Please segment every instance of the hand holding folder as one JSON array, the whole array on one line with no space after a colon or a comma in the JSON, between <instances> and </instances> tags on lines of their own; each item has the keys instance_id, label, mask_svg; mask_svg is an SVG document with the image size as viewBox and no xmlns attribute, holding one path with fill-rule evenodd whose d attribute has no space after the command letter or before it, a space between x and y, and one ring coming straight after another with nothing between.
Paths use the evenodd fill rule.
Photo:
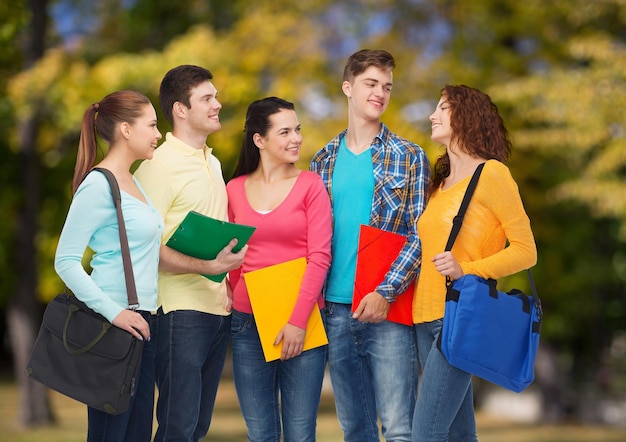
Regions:
<instances>
[{"instance_id":1,"label":"hand holding folder","mask_svg":"<svg viewBox=\"0 0 626 442\"><path fill-rule=\"evenodd\" d=\"M278 345L274 345L274 340L283 326L287 324L297 300L301 283L306 267L306 257L278 264L242 274L246 285L266 362L279 359L282 352L282 342ZM319 308L315 305L308 319L303 351L318 347L328 343Z\"/></svg>"},{"instance_id":2,"label":"hand holding folder","mask_svg":"<svg viewBox=\"0 0 626 442\"><path fill-rule=\"evenodd\" d=\"M361 224L358 248L354 291L353 296L352 309L353 313L364 296L374 291L384 278L406 242L405 236ZM398 295L391 305L386 320L406 325L412 326L412 305L415 283L413 282L404 293Z\"/></svg>"},{"instance_id":3,"label":"hand holding folder","mask_svg":"<svg viewBox=\"0 0 626 442\"><path fill-rule=\"evenodd\" d=\"M165 245L177 251L186 255L205 260L214 260L221 250L228 245L231 240L235 238L239 241L232 251L236 254L246 244L256 227L239 224L231 223L206 216L194 211L190 211ZM220 282L225 278L226 272L218 275L202 275L213 281Z\"/></svg>"}]
</instances>

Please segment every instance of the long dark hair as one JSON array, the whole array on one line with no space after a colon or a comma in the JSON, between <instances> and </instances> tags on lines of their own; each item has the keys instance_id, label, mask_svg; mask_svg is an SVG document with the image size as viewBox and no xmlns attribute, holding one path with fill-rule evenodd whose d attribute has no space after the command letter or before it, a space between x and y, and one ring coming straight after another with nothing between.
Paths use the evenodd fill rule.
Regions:
<instances>
[{"instance_id":1,"label":"long dark hair","mask_svg":"<svg viewBox=\"0 0 626 442\"><path fill-rule=\"evenodd\" d=\"M87 173L95 164L97 153L96 134L110 146L115 140L115 131L118 124L125 122L132 124L141 116L145 106L151 104L150 100L144 95L136 91L130 90L124 90L110 93L99 102L93 104L85 111L82 121L80 138L72 185L72 194L74 194Z\"/></svg>"},{"instance_id":2,"label":"long dark hair","mask_svg":"<svg viewBox=\"0 0 626 442\"><path fill-rule=\"evenodd\" d=\"M278 97L268 97L253 102L248 106L244 128L244 137L237 165L232 178L251 173L258 168L260 160L260 155L259 150L253 139L254 135L258 133L260 136L265 137L270 127L270 116L284 110L295 110L294 104Z\"/></svg>"},{"instance_id":3,"label":"long dark hair","mask_svg":"<svg viewBox=\"0 0 626 442\"><path fill-rule=\"evenodd\" d=\"M462 85L446 85L441 91L441 96L446 99L450 109L450 122L452 133L451 141L455 141L464 152L487 160L495 159L503 163L507 162L511 153L511 145L508 132L496 106L488 95L477 89ZM450 173L450 162L447 151L437 159L433 168L434 171L429 194L436 190Z\"/></svg>"}]
</instances>

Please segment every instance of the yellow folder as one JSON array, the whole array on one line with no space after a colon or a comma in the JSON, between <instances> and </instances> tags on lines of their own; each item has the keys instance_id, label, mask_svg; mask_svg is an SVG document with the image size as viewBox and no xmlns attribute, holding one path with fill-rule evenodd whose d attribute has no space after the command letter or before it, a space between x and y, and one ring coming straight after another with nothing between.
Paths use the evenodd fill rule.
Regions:
<instances>
[{"instance_id":1,"label":"yellow folder","mask_svg":"<svg viewBox=\"0 0 626 442\"><path fill-rule=\"evenodd\" d=\"M243 276L247 287L266 362L279 359L282 351L282 342L275 346L274 341L280 330L288 321L295 305L306 266L306 257L293 260L245 273ZM318 347L328 343L319 308L315 305L308 319L303 351Z\"/></svg>"}]
</instances>

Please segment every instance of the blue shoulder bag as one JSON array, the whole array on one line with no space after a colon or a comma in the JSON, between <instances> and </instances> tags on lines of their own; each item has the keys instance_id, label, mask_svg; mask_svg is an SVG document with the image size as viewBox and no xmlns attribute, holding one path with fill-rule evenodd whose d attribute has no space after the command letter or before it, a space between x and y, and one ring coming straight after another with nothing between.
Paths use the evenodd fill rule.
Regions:
<instances>
[{"instance_id":1,"label":"blue shoulder bag","mask_svg":"<svg viewBox=\"0 0 626 442\"><path fill-rule=\"evenodd\" d=\"M448 277L446 281L447 290L443 325L438 342L439 348L450 364L469 373L515 392L521 392L534 381L534 365L539 343L543 313L541 305L530 270L527 270L533 296L529 296L516 289L506 292L497 291L496 281L469 274L453 281ZM465 212L476 186L484 163L477 167L471 180L458 213L453 220L453 226L445 250L450 251L460 230Z\"/></svg>"}]
</instances>

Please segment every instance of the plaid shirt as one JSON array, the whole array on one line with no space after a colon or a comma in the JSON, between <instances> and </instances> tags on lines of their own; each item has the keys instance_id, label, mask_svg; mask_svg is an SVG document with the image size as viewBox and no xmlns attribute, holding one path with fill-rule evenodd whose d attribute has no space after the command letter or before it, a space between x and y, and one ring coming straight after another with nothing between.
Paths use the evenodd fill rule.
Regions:
<instances>
[{"instance_id":1,"label":"plaid shirt","mask_svg":"<svg viewBox=\"0 0 626 442\"><path fill-rule=\"evenodd\" d=\"M417 234L417 219L425 208L427 187L430 176L430 164L424 151L417 145L390 132L384 123L381 123L381 130L373 141L371 146L374 178L375 182L370 218L370 225L387 231L407 236L407 241L400 253L376 291L392 302L398 294L403 293L418 274L421 262L421 243ZM319 174L324 181L332 203L332 178L340 142L347 132L343 131L329 142L326 146L316 153L310 163L310 170Z\"/></svg>"}]
</instances>

